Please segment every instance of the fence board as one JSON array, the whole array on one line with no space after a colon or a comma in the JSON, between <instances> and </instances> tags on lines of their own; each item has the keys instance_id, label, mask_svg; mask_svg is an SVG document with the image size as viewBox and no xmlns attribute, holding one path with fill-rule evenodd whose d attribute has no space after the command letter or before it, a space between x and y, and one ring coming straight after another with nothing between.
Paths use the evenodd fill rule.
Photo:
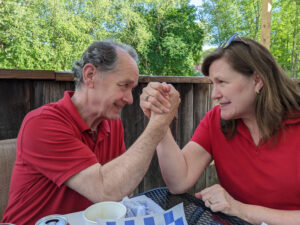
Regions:
<instances>
[{"instance_id":1,"label":"fence board","mask_svg":"<svg viewBox=\"0 0 300 225\"><path fill-rule=\"evenodd\" d=\"M176 89L180 92L181 99L181 103L178 110L178 131L177 142L181 149L182 148L183 148L187 142L188 142L192 135L194 130L193 127L193 98L193 85L189 84L177 84L175 85Z\"/></svg>"},{"instance_id":2,"label":"fence board","mask_svg":"<svg viewBox=\"0 0 300 225\"><path fill-rule=\"evenodd\" d=\"M194 106L193 113L194 120L193 127L193 132L194 132L199 124L199 121L204 117L206 113L212 106L212 102L210 96L211 90L211 86L206 84L201 83L197 85L194 85L194 97L193 108ZM208 180L206 177L210 175L210 167L207 167L206 169L196 183L191 191L189 192L193 193L197 192L203 189L208 186L207 182Z\"/></svg>"},{"instance_id":3,"label":"fence board","mask_svg":"<svg viewBox=\"0 0 300 225\"><path fill-rule=\"evenodd\" d=\"M5 69L0 69L0 78L3 79L44 79L55 79L55 73L54 71L50 71L30 70L23 70Z\"/></svg>"},{"instance_id":4,"label":"fence board","mask_svg":"<svg viewBox=\"0 0 300 225\"><path fill-rule=\"evenodd\" d=\"M27 112L29 112L30 108L30 86L29 82L25 81L17 80L1 80L0 85L0 100L1 104L0 111L0 139L8 139L16 137L22 121Z\"/></svg>"},{"instance_id":5,"label":"fence board","mask_svg":"<svg viewBox=\"0 0 300 225\"><path fill-rule=\"evenodd\" d=\"M1 104L0 111L0 140L12 138L16 137L22 121L27 112L47 103L56 101L62 97L65 90L74 90L73 78L72 74L68 72L42 71L0 70L0 100ZM133 94L134 101L132 105L124 107L121 117L124 127L124 136L126 147L129 148L132 144L143 131L148 122L139 106L139 96L149 81L167 82L173 84L181 94L181 104L178 111L178 115L175 117L170 126L173 135L181 147L185 145L189 140L200 121L212 105L210 98L211 87L208 79L200 77L167 77L139 76L139 85L134 89ZM162 178L160 171L156 154L155 153L149 169L144 178L134 192L139 193L156 187L165 185ZM193 188L189 192L193 193L202 189L207 186L217 182L217 179L214 165L210 165ZM300 85L300 80L295 81Z\"/></svg>"}]
</instances>

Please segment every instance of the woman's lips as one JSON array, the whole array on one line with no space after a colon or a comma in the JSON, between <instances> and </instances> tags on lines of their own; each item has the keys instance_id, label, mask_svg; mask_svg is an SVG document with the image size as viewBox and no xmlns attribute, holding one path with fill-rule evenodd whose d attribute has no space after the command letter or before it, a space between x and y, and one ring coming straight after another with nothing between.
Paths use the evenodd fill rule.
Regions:
<instances>
[{"instance_id":1,"label":"woman's lips","mask_svg":"<svg viewBox=\"0 0 300 225\"><path fill-rule=\"evenodd\" d=\"M220 108L223 108L229 105L230 103L231 102L228 102L224 103L220 103L219 102Z\"/></svg>"}]
</instances>

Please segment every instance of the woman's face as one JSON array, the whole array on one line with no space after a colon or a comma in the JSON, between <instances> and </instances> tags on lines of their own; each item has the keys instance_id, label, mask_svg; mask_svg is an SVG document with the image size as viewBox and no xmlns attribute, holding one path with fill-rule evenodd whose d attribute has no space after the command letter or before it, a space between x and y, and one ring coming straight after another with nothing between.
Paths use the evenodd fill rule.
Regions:
<instances>
[{"instance_id":1,"label":"woman's face","mask_svg":"<svg viewBox=\"0 0 300 225\"><path fill-rule=\"evenodd\" d=\"M221 117L223 120L238 119L238 118L245 119L251 119L255 118L254 104L257 93L261 88L258 84L260 79L257 75L246 76L232 69L232 68L225 58L220 58L222 59L215 60L211 65L209 69L209 77L213 84L212 99L218 101L221 111Z\"/></svg>"}]
</instances>

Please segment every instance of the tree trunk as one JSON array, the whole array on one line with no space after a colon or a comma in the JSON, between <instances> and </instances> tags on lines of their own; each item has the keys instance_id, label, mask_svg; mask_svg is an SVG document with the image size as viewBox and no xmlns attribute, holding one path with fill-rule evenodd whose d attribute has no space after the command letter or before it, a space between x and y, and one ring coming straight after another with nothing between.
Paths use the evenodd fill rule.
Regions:
<instances>
[{"instance_id":1,"label":"tree trunk","mask_svg":"<svg viewBox=\"0 0 300 225\"><path fill-rule=\"evenodd\" d=\"M272 0L262 0L261 20L261 44L265 46L268 49L270 49L270 41L271 23L271 18L272 4Z\"/></svg>"}]
</instances>

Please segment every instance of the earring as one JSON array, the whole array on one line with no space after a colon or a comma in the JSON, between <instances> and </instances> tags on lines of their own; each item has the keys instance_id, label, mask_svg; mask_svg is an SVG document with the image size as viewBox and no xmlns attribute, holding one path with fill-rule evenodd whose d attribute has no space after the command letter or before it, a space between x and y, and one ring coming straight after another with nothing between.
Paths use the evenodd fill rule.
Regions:
<instances>
[{"instance_id":1,"label":"earring","mask_svg":"<svg viewBox=\"0 0 300 225\"><path fill-rule=\"evenodd\" d=\"M256 90L256 94L259 95L260 94L260 90L258 90L260 89Z\"/></svg>"}]
</instances>

